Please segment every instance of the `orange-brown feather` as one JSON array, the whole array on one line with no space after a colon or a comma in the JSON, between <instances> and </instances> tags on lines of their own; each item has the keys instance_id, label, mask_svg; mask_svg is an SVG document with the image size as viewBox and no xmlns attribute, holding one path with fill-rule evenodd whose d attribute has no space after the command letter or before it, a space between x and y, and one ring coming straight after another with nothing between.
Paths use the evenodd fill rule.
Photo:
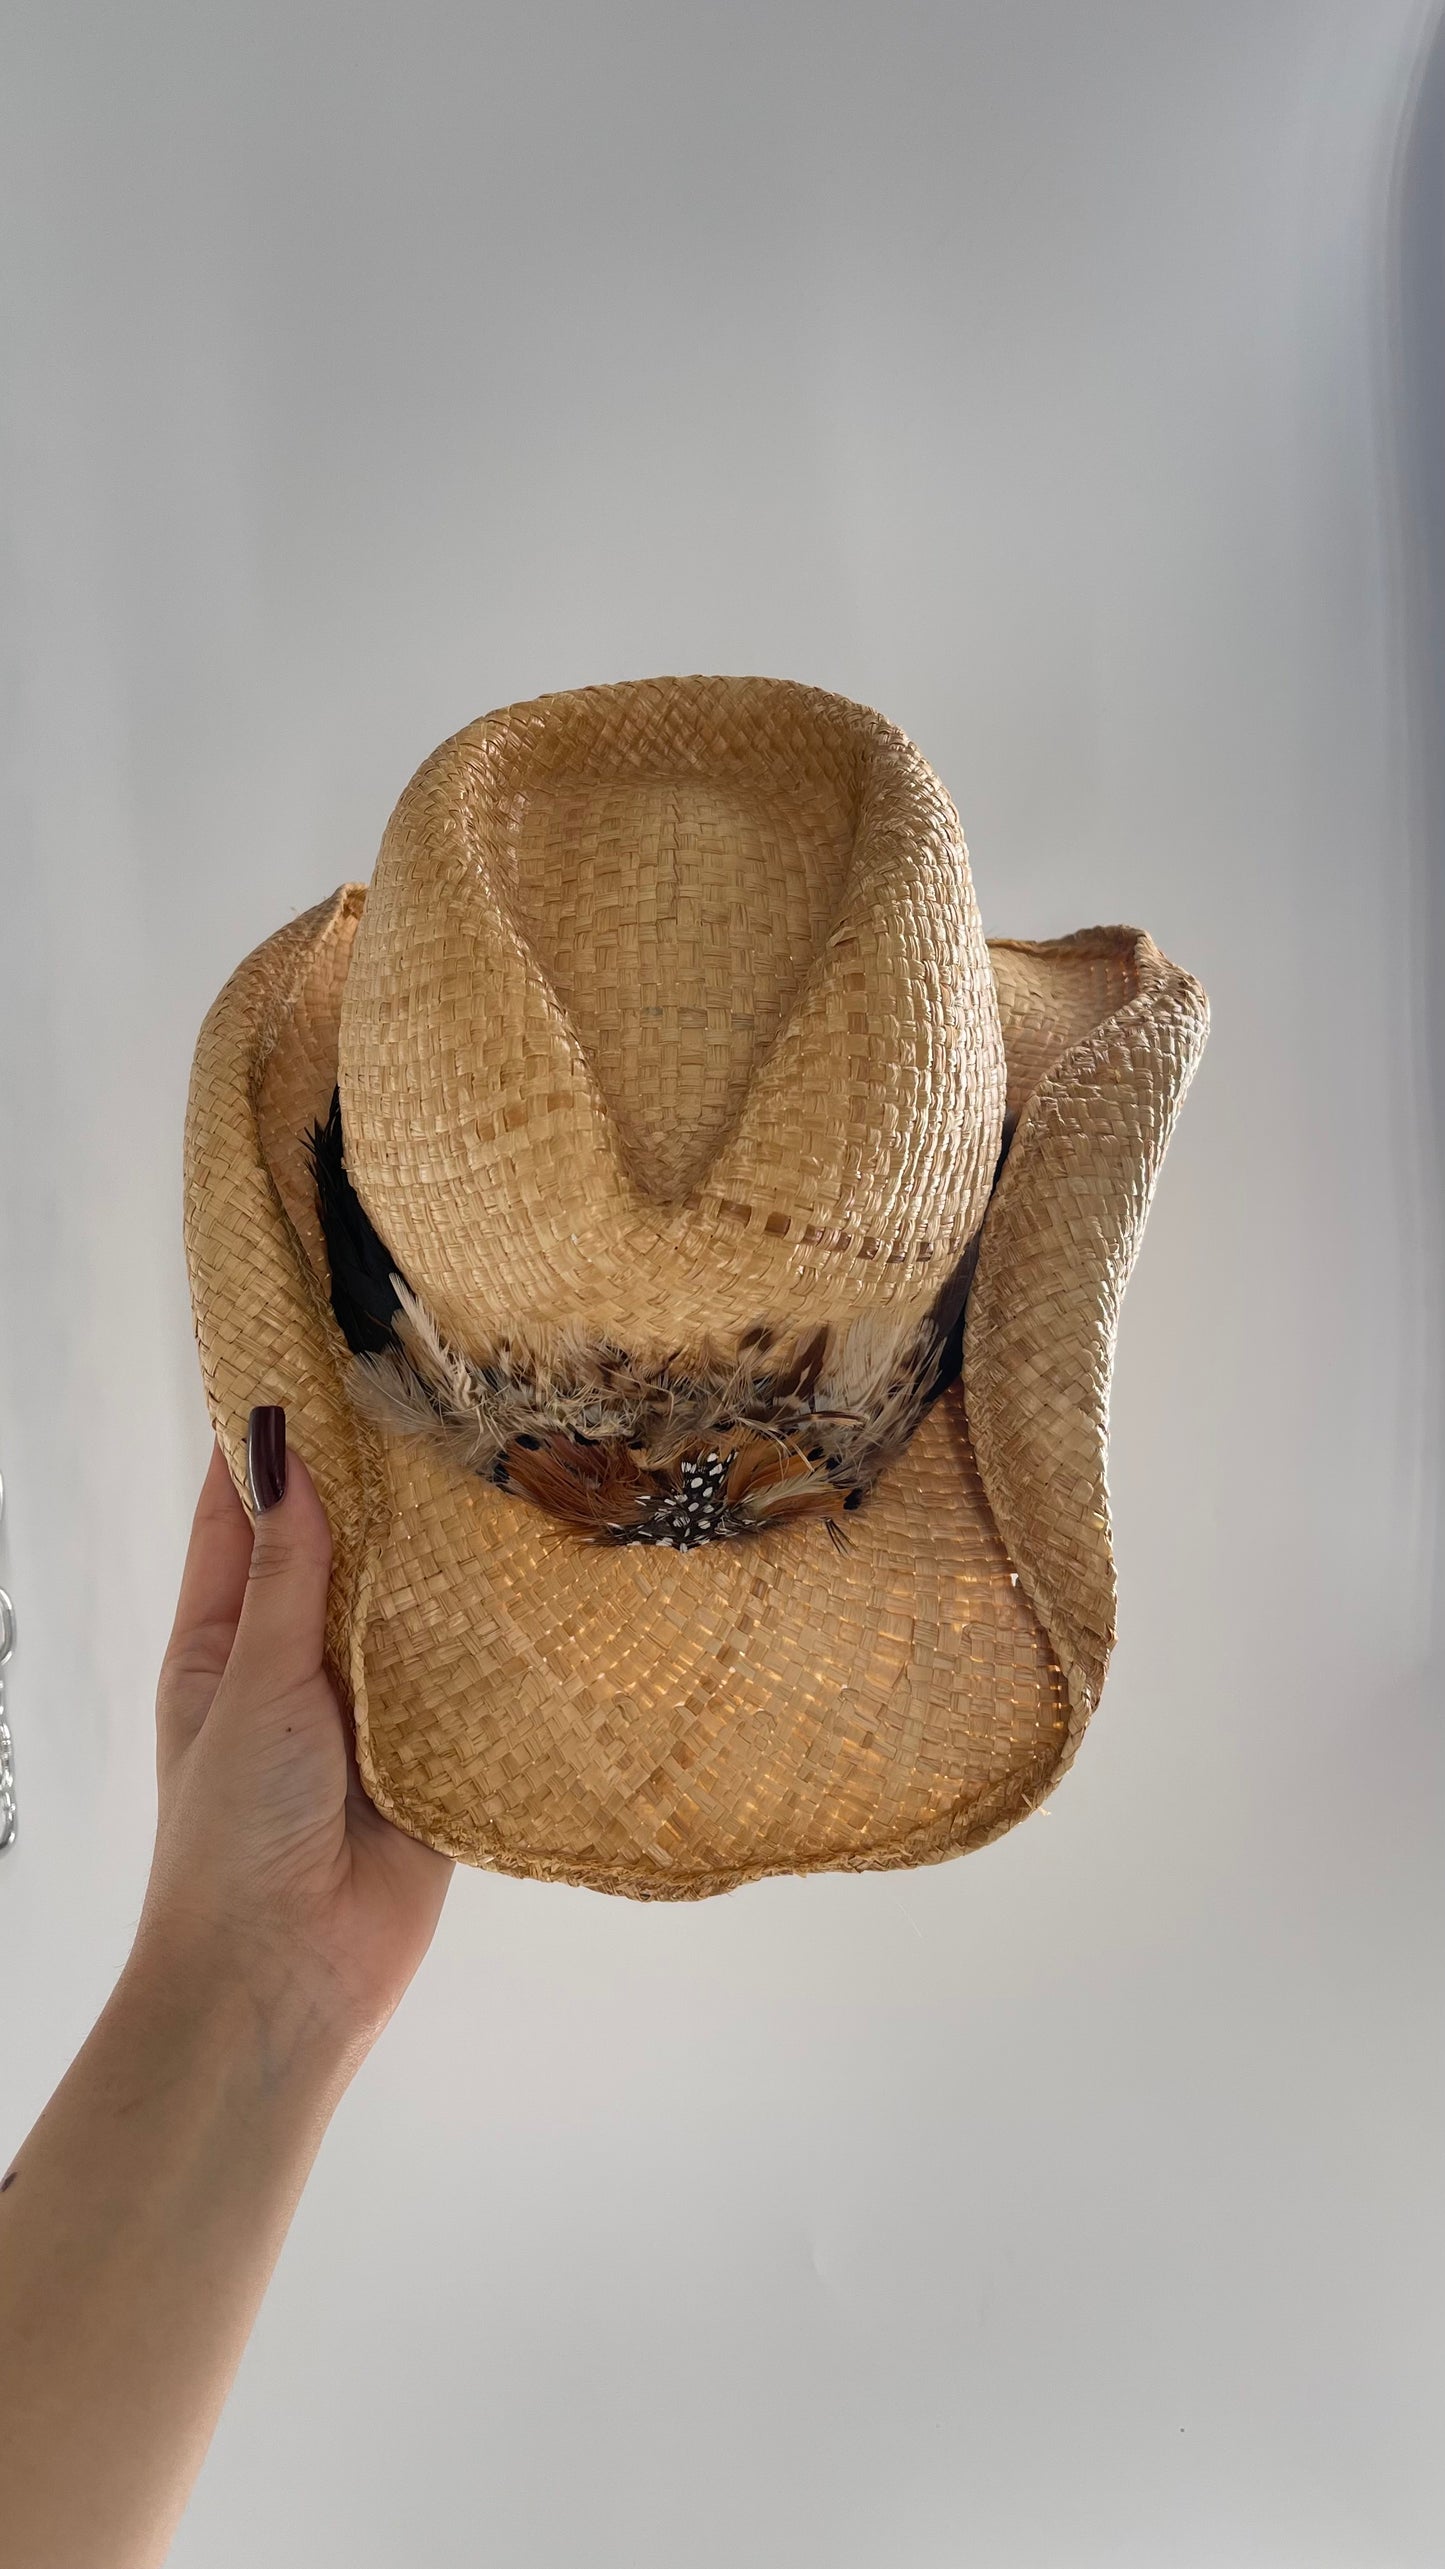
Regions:
<instances>
[{"instance_id":1,"label":"orange-brown feather","mask_svg":"<svg viewBox=\"0 0 1445 2569\"><path fill-rule=\"evenodd\" d=\"M556 1519L595 1540L626 1537L645 1525L657 1505L678 1493L682 1465L703 1461L721 1449L726 1463L725 1502L734 1532L756 1531L806 1517L840 1518L844 1494L802 1450L762 1435L744 1432L732 1444L724 1439L695 1440L661 1466L651 1465L618 1439L579 1442L554 1433L534 1443L511 1440L496 1472L501 1484L547 1510ZM838 1524L834 1539L844 1539Z\"/></svg>"},{"instance_id":2,"label":"orange-brown feather","mask_svg":"<svg viewBox=\"0 0 1445 2569\"><path fill-rule=\"evenodd\" d=\"M506 1484L564 1520L591 1533L609 1527L626 1528L642 1521L654 1494L650 1476L643 1473L630 1449L613 1441L595 1446L553 1435L534 1449L513 1440L503 1455Z\"/></svg>"}]
</instances>

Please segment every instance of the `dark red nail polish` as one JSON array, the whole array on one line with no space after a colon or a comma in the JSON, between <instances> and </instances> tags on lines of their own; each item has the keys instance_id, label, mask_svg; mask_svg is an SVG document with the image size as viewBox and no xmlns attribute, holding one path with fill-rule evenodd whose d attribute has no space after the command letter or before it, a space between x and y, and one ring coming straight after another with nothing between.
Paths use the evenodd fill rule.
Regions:
<instances>
[{"instance_id":1,"label":"dark red nail polish","mask_svg":"<svg viewBox=\"0 0 1445 2569\"><path fill-rule=\"evenodd\" d=\"M267 1511L284 1497L286 1486L286 1431L284 1406L269 1405L252 1408L249 1416L247 1447L248 1480L253 1507L258 1514Z\"/></svg>"}]
</instances>

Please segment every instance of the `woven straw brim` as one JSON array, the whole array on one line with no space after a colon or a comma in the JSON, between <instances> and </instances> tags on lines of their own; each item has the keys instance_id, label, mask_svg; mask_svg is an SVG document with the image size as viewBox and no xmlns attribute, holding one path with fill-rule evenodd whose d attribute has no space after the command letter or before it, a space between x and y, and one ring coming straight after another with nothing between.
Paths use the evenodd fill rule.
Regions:
<instances>
[{"instance_id":1,"label":"woven straw brim","mask_svg":"<svg viewBox=\"0 0 1445 2569\"><path fill-rule=\"evenodd\" d=\"M1101 1686L1114 1634L1114 1582L1105 1469L1108 1388L1118 1307L1167 1137L1205 1036L1204 994L1137 930L1104 928L1047 944L996 943L989 951L1007 1067L1009 1153L985 1221L965 1340L965 1370L848 1525L849 1550L837 1555L814 1524L685 1552L593 1546L424 1445L379 1435L352 1409L303 1139L336 1085L349 971L367 894L351 885L265 942L233 976L201 1031L187 1123L186 1230L198 1340L211 1413L240 1489L247 1414L256 1401L284 1403L292 1442L315 1473L336 1537L328 1654L354 1715L360 1774L377 1806L415 1835L471 1863L643 1897L699 1897L768 1873L921 1864L985 1843L1035 1807L1068 1765Z\"/></svg>"}]
</instances>

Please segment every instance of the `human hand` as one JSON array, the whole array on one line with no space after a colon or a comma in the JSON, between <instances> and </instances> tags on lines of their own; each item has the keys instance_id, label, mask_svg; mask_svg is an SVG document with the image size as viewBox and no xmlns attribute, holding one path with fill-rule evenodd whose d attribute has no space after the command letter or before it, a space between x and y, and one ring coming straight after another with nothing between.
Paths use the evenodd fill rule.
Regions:
<instances>
[{"instance_id":1,"label":"human hand","mask_svg":"<svg viewBox=\"0 0 1445 2569\"><path fill-rule=\"evenodd\" d=\"M366 1799L357 1773L348 1721L324 1667L323 1644L332 1541L324 1510L304 1462L286 1455L284 1411L252 1412L252 1491L260 1509L254 1532L217 1446L200 1496L157 1699L158 1829L137 1951L158 1957L163 1971L182 1963L238 1975L267 2004L286 2001L326 2027L349 2052L364 2050L389 2017L431 1941L451 1872L450 1861L397 1829Z\"/></svg>"},{"instance_id":2,"label":"human hand","mask_svg":"<svg viewBox=\"0 0 1445 2569\"><path fill-rule=\"evenodd\" d=\"M430 1943L449 1877L449 1861L390 1826L361 1793L346 1721L322 1662L331 1541L324 1511L304 1464L285 1465L283 1413L253 1412L252 1484L262 1508L254 1534L218 1449L200 1497L157 1703L159 1817L154 1861L135 1948L106 2009L0 2185L0 2412L7 2425L4 2558L46 2569L104 2560L113 2569L158 2569L218 2415L317 2146L348 2080Z\"/></svg>"}]
</instances>

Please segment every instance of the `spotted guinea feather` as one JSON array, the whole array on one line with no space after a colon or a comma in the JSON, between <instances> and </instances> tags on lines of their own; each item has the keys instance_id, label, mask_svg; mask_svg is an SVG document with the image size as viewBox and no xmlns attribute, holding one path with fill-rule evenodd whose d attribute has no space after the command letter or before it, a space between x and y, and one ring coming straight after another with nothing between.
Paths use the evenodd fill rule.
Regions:
<instances>
[{"instance_id":1,"label":"spotted guinea feather","mask_svg":"<svg viewBox=\"0 0 1445 2569\"><path fill-rule=\"evenodd\" d=\"M834 1542L845 1541L839 1514L857 1506L957 1370L972 1258L956 1269L921 1322L875 1314L798 1331L761 1319L730 1342L704 1337L691 1347L630 1350L572 1326L512 1330L475 1356L453 1346L379 1241L345 1176L338 1097L311 1139L338 1321L354 1352L350 1386L358 1409L389 1434L426 1438L458 1468L491 1480L595 1541L668 1543L680 1548L821 1515Z\"/></svg>"}]
</instances>

